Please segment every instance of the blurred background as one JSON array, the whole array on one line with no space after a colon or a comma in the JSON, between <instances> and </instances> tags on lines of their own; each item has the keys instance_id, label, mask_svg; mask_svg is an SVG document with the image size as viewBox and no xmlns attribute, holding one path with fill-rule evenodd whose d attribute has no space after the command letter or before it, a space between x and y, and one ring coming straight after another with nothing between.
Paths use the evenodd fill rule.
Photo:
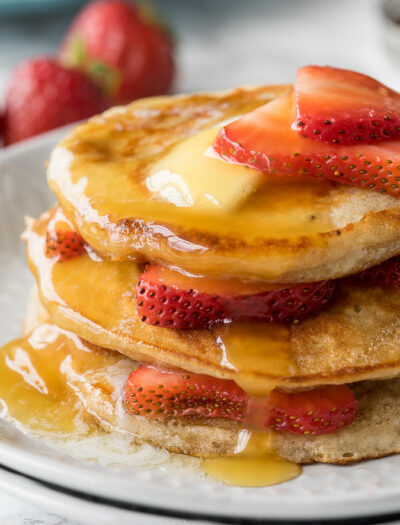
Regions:
<instances>
[{"instance_id":1,"label":"blurred background","mask_svg":"<svg viewBox=\"0 0 400 525\"><path fill-rule=\"evenodd\" d=\"M293 82L297 66L311 63L355 69L373 76L400 91L400 0L245 0L154 0L145 4L145 9L167 31L173 42L172 54L175 64L173 80L169 91L180 92L226 88L241 84ZM77 0L0 0L0 108L3 104L12 69L24 59L44 55L57 55L61 43L68 28L85 2Z\"/></svg>"}]
</instances>

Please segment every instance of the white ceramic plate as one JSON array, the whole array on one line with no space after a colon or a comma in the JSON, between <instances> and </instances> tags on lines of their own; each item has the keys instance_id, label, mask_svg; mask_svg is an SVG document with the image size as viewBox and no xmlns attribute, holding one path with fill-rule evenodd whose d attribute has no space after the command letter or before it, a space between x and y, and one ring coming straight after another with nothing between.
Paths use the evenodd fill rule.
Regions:
<instances>
[{"instance_id":1,"label":"white ceramic plate","mask_svg":"<svg viewBox=\"0 0 400 525\"><path fill-rule=\"evenodd\" d=\"M162 466L149 469L118 467L107 467L97 464L79 461L26 436L3 421L0 426L0 464L15 470L20 474L3 472L0 476L0 487L28 499L52 510L58 502L61 510L72 497L76 505L78 491L101 499L91 503L82 496L79 500L85 509L91 506L101 515L107 507L107 516L114 515L116 520L130 512L132 520L139 513L192 518L230 523L251 519L282 520L333 520L382 515L400 512L400 455L367 462L348 467L317 465L306 467L302 476L288 483L268 488L255 489L232 487L199 478L185 472L170 471ZM65 128L2 151L0 155L0 344L19 335L31 277L25 264L24 249L19 239L25 214L36 216L52 204L54 200L46 185L44 163L56 141L65 133ZM64 489L75 491L74 495L61 494ZM36 479L23 479L22 474ZM43 481L57 486L44 486Z\"/></svg>"}]
</instances>

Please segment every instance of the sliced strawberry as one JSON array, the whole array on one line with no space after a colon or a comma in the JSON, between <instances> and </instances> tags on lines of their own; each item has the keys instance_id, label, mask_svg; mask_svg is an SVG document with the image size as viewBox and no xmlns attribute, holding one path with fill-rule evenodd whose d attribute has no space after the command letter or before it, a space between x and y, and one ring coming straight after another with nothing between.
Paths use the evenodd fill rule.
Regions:
<instances>
[{"instance_id":1,"label":"sliced strawberry","mask_svg":"<svg viewBox=\"0 0 400 525\"><path fill-rule=\"evenodd\" d=\"M308 66L298 69L295 86L296 104L296 119L294 126L302 136L329 143L342 144L372 143L382 139L398 139L400 135L400 94L392 90L370 77L356 72L328 67Z\"/></svg>"},{"instance_id":2,"label":"sliced strawberry","mask_svg":"<svg viewBox=\"0 0 400 525\"><path fill-rule=\"evenodd\" d=\"M179 329L195 329L208 328L219 321L244 319L261 320L271 322L289 322L302 319L311 313L323 307L332 297L335 287L335 281L325 281L316 283L289 285L270 285L263 283L243 283L239 281L198 278L192 276L188 277L179 272L156 265L150 265L142 275L138 283L136 292L138 313L142 321L155 326L168 327Z\"/></svg>"},{"instance_id":3,"label":"sliced strawberry","mask_svg":"<svg viewBox=\"0 0 400 525\"><path fill-rule=\"evenodd\" d=\"M364 187L398 196L400 191L400 141L381 141L376 144L363 144L346 146L338 145L333 146L320 142L305 139L291 128L291 117L293 106L293 93L291 92L245 115L221 129L216 138L213 147L217 154L228 162L242 164L275 176L317 177L355 186Z\"/></svg>"},{"instance_id":4,"label":"sliced strawberry","mask_svg":"<svg viewBox=\"0 0 400 525\"><path fill-rule=\"evenodd\" d=\"M47 257L55 259L59 262L64 262L79 256L86 252L86 244L82 237L77 233L68 229L60 229L60 227L49 228L46 234L46 240L45 253Z\"/></svg>"},{"instance_id":5,"label":"sliced strawberry","mask_svg":"<svg viewBox=\"0 0 400 525\"><path fill-rule=\"evenodd\" d=\"M305 392L289 394L274 391L266 398L252 398L233 381L216 378L201 374L196 374L181 370L165 370L147 365L141 365L129 376L124 395L124 404L127 414L152 418L165 419L195 416L232 419L254 428L265 428L297 434L314 435L330 433L350 424L356 416L358 403L352 391L346 385L325 387Z\"/></svg>"},{"instance_id":6,"label":"sliced strawberry","mask_svg":"<svg viewBox=\"0 0 400 525\"><path fill-rule=\"evenodd\" d=\"M197 416L227 418L237 420L243 419L248 395L234 381L214 378L203 374L195 374L182 370L164 370L146 365L142 365L130 374L125 390L124 401L126 411L130 414L139 415L152 418L165 418L189 416Z\"/></svg>"},{"instance_id":7,"label":"sliced strawberry","mask_svg":"<svg viewBox=\"0 0 400 525\"><path fill-rule=\"evenodd\" d=\"M272 408L269 423L270 429L305 435L317 435L331 433L352 423L357 413L358 403L351 389L346 385L329 386L307 391L290 394L277 391L272 392L269 399Z\"/></svg>"},{"instance_id":8,"label":"sliced strawberry","mask_svg":"<svg viewBox=\"0 0 400 525\"><path fill-rule=\"evenodd\" d=\"M363 282L369 285L374 286L391 287L400 288L400 256L396 256L378 265L364 271L351 277L351 279L355 279Z\"/></svg>"}]
</instances>

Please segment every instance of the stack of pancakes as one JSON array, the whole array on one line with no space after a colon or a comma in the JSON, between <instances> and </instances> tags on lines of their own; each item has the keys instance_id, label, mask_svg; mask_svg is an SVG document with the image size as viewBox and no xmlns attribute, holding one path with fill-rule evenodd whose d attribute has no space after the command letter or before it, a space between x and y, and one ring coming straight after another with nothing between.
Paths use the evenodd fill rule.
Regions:
<instances>
[{"instance_id":1,"label":"stack of pancakes","mask_svg":"<svg viewBox=\"0 0 400 525\"><path fill-rule=\"evenodd\" d=\"M287 393L327 385L350 384L360 405L354 423L330 435L306 436L273 431L273 446L279 455L297 463L322 462L342 463L389 454L400 450L400 349L400 289L368 286L348 277L400 254L400 201L389 195L322 181L280 183L255 177L246 196L228 196L239 201L222 212L202 203L198 207L170 201L149 187L148 174L187 140L204 131L214 129L288 91L287 86L238 89L230 92L149 99L111 110L74 129L53 151L48 170L49 183L59 205L28 225L26 234L28 263L37 281L40 301L33 299L27 318L27 331L42 323L54 324L71 346L77 345L77 335L94 355L90 371L73 351L62 368L66 380L85 407L107 431L130 431L135 439L177 452L203 457L233 454L242 425L236 421L198 417L175 418L164 420L132 415L121 418L121 401L96 374L96 355L102 356L98 365L104 372L104 355L110 368L122 360L127 375L140 363L150 363L233 380L251 391L270 385ZM265 335L263 324L243 325L237 333L238 352L232 351L232 328L224 324L201 330L177 330L143 323L137 312L135 289L146 262L178 268L188 275L206 275L214 278L281 283L304 283L337 279L335 296L323 310L287 327L286 353L282 363L263 346ZM66 261L54 261L46 255L46 232L50 222L64 221L81 235L90 248L85 255Z\"/></svg>"}]
</instances>

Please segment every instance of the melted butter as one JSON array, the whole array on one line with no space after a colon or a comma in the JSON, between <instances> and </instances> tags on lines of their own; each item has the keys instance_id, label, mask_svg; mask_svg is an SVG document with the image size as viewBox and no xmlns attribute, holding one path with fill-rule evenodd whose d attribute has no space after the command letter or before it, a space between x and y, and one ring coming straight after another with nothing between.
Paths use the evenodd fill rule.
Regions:
<instances>
[{"instance_id":1,"label":"melted butter","mask_svg":"<svg viewBox=\"0 0 400 525\"><path fill-rule=\"evenodd\" d=\"M220 129L216 128L199 133L180 143L166 155L149 168L150 172L146 179L146 185L152 195L158 199L171 203L179 207L191 207L195 209L207 211L216 209L225 213L235 208L246 200L262 183L265 176L261 173L244 166L229 164L219 159L206 154Z\"/></svg>"},{"instance_id":2,"label":"melted butter","mask_svg":"<svg viewBox=\"0 0 400 525\"><path fill-rule=\"evenodd\" d=\"M202 470L212 477L218 480L231 485L247 487L261 487L273 485L285 482L293 479L297 477L301 474L301 466L297 464L290 462L278 456L274 451L272 443L272 432L251 432L244 430L239 433L237 449L234 454L225 457L205 459L201 463Z\"/></svg>"}]
</instances>

